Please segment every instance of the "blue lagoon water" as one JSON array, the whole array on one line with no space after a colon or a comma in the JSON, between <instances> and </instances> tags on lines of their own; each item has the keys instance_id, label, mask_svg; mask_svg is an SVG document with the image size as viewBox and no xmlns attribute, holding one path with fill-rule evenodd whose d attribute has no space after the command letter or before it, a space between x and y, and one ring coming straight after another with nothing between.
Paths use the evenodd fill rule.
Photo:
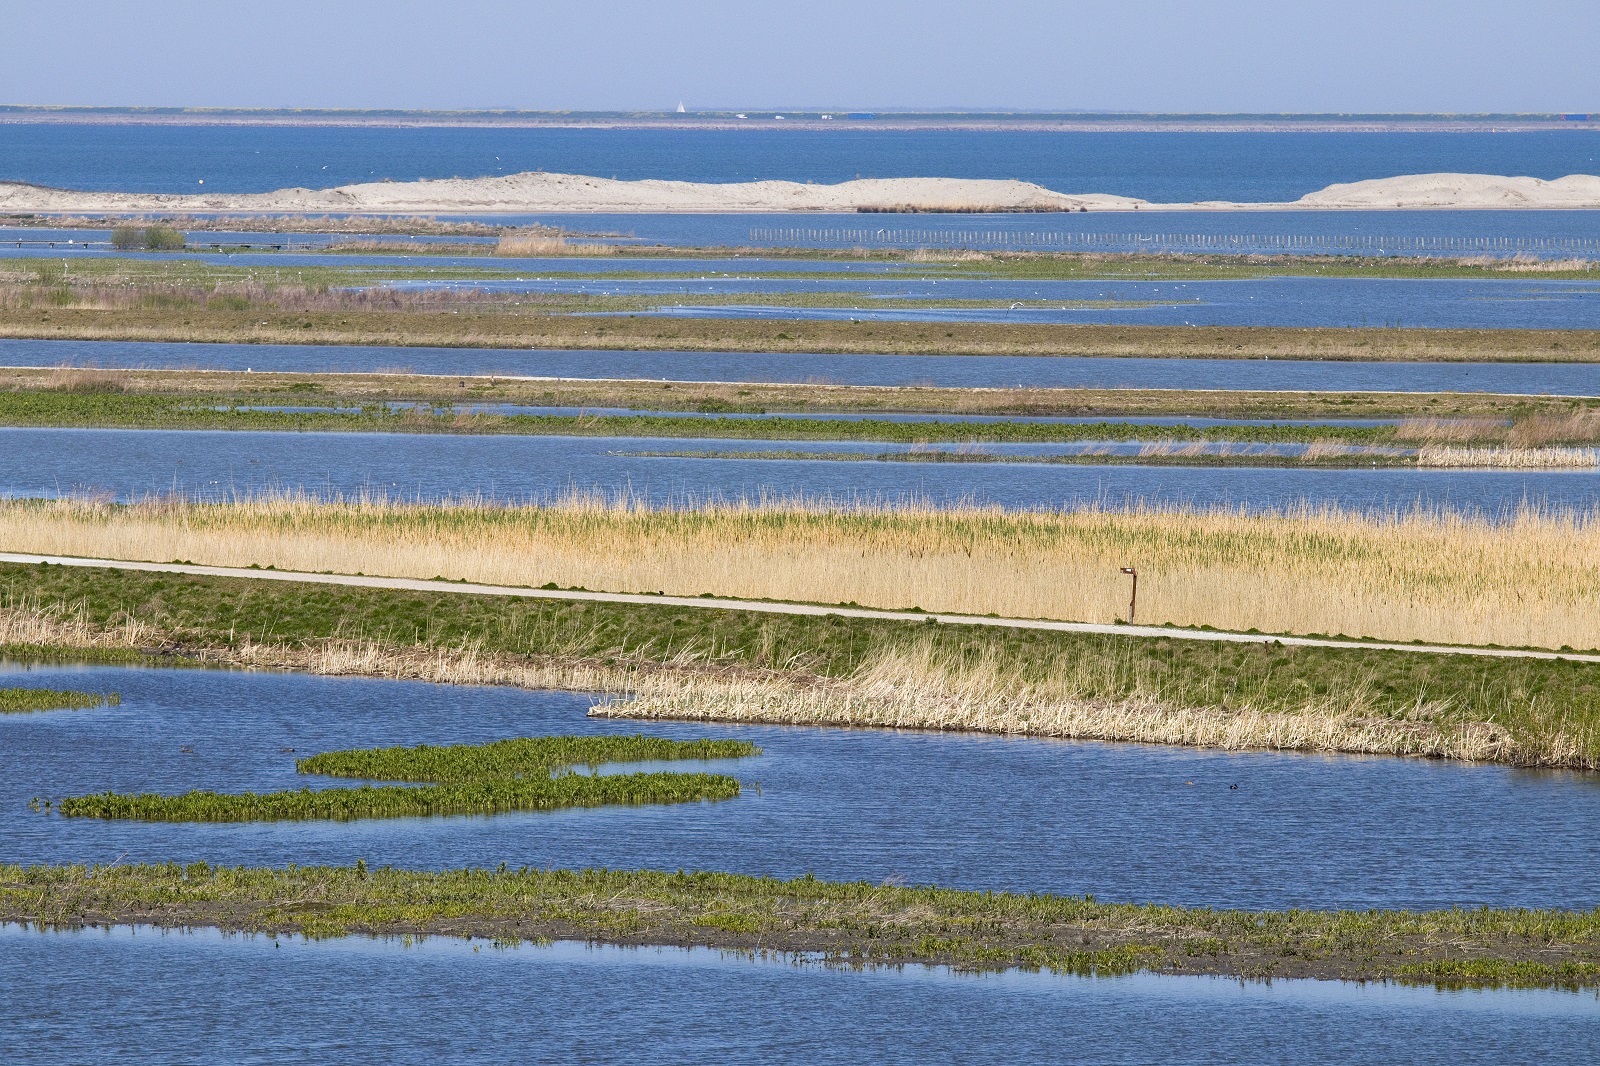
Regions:
<instances>
[{"instance_id":1,"label":"blue lagoon water","mask_svg":"<svg viewBox=\"0 0 1600 1066\"><path fill-rule=\"evenodd\" d=\"M1587 1064L1600 1037L1600 1013L1593 995L1556 992L1467 992L1309 981L1258 983L1187 977L1067 978L1021 973L975 976L917 967L856 972L699 950L607 948L567 944L502 949L439 938L411 944L355 938L329 941L122 929L37 933L0 928L0 998L15 1005L0 1030L0 1058L33 1064L226 1061L277 1064L360 1060L421 1066L460 1061L687 1063L742 1061L782 1064L1086 1063L1093 1064L1311 1062L1461 1066L1521 1061Z\"/></svg>"},{"instance_id":2,"label":"blue lagoon water","mask_svg":"<svg viewBox=\"0 0 1600 1066\"><path fill-rule=\"evenodd\" d=\"M469 497L538 502L579 492L673 506L709 501L796 499L923 505L991 504L1014 508L1054 508L1138 503L1286 509L1307 501L1369 511L1443 508L1497 518L1527 505L1588 510L1600 503L1600 475L1593 471L1467 471L1394 468L1300 469L1277 467L1192 468L969 462L943 463L794 458L740 458L749 451L881 453L905 449L868 442L722 440L706 438L527 437L358 433L0 428L0 495L38 497L85 495L130 499L173 494L210 500L284 492L347 498L364 495L423 500ZM990 446L994 454L1069 452L1083 446ZM718 458L644 453L718 453Z\"/></svg>"},{"instance_id":3,"label":"blue lagoon water","mask_svg":"<svg viewBox=\"0 0 1600 1066\"><path fill-rule=\"evenodd\" d=\"M394 347L0 339L0 366L130 368L283 372L399 372L439 375L790 383L820 383L889 386L1202 389L1272 391L1478 392L1569 396L1600 396L1600 363L1449 363L1002 356L841 355L808 353L705 352Z\"/></svg>"},{"instance_id":4,"label":"blue lagoon water","mask_svg":"<svg viewBox=\"0 0 1600 1066\"><path fill-rule=\"evenodd\" d=\"M0 719L1 862L207 861L256 865L386 863L405 868L512 867L698 869L878 882L888 878L960 888L1092 894L1103 900L1246 908L1429 908L1478 905L1585 908L1600 905L1600 781L1595 775L1380 757L1319 756L914 732L625 721L586 717L593 698L581 694L261 672L0 664L0 684L120 692L120 707L14 715ZM727 735L759 744L761 757L673 766L734 774L746 787L736 801L466 817L229 824L173 824L71 819L28 810L29 800L100 792L258 791L349 784L294 773L295 757L350 747L484 742L514 736L641 733L687 739Z\"/></svg>"}]
</instances>

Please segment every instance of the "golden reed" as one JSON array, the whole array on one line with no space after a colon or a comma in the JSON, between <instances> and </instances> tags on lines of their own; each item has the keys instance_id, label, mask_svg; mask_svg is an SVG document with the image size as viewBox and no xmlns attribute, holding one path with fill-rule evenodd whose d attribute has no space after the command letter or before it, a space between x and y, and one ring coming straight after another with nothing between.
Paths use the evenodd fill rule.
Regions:
<instances>
[{"instance_id":1,"label":"golden reed","mask_svg":"<svg viewBox=\"0 0 1600 1066\"><path fill-rule=\"evenodd\" d=\"M1600 645L1600 513L1546 512L1530 508L1494 521L1448 513L1365 514L1310 507L1272 514L1144 508L1022 513L976 507L955 509L847 507L788 502L652 509L633 502L575 498L542 507L265 498L217 505L162 499L127 506L82 500L0 502L0 550L22 552L384 575L691 595L718 595L1101 622L1126 618L1129 590L1122 566L1139 568L1138 622L1455 643L1587 649Z\"/></svg>"}]
</instances>

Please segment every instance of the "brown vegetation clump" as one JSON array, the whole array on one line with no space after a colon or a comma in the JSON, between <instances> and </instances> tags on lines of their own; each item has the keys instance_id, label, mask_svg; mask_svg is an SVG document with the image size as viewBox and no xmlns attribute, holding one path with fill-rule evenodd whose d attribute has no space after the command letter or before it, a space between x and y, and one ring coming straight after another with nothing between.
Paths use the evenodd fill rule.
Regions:
<instances>
[{"instance_id":1,"label":"brown vegetation clump","mask_svg":"<svg viewBox=\"0 0 1600 1066\"><path fill-rule=\"evenodd\" d=\"M534 233L512 232L501 236L497 242L495 255L517 257L572 256L597 256L614 254L618 249L614 245L592 242L576 242L558 233L538 232Z\"/></svg>"}]
</instances>

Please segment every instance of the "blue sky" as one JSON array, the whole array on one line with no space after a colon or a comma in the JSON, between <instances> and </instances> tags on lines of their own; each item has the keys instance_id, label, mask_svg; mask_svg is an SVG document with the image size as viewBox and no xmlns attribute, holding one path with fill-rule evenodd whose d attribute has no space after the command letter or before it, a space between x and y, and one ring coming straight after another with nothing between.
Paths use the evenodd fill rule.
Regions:
<instances>
[{"instance_id":1,"label":"blue sky","mask_svg":"<svg viewBox=\"0 0 1600 1066\"><path fill-rule=\"evenodd\" d=\"M1205 112L1600 111L1600 3L1595 0L1402 0L1080 3L1073 0L809 0L694 0L543 2L449 0L0 0L0 20L8 39L0 72L0 102L104 105L577 109L764 108L1089 109Z\"/></svg>"}]
</instances>

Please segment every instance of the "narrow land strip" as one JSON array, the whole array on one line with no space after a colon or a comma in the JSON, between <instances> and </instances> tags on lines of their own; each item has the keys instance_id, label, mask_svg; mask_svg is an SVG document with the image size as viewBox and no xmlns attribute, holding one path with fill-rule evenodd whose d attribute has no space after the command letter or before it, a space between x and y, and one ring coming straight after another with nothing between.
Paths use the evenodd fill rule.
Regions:
<instances>
[{"instance_id":1,"label":"narrow land strip","mask_svg":"<svg viewBox=\"0 0 1600 1066\"><path fill-rule=\"evenodd\" d=\"M636 605L658 605L767 614L931 622L952 625L1138 637L1154 637L1211 642L1393 651L1427 654L1558 660L1600 663L1600 653L1371 641L1121 624L1105 624L1042 619L1007 618L921 611L896 611L847 606L732 599L706 595L695 597L535 588L450 581L277 570L0 552L0 563L62 566L427 592Z\"/></svg>"},{"instance_id":2,"label":"narrow land strip","mask_svg":"<svg viewBox=\"0 0 1600 1066\"><path fill-rule=\"evenodd\" d=\"M1562 416L1600 410L1600 397L1474 392L1403 392L1316 390L1033 387L947 387L559 377L503 374L433 374L410 372L284 372L175 368L125 369L64 365L60 366L0 366L0 388L16 395L61 393L87 398L106 394L161 397L219 404L360 404L373 403L494 404L710 414L925 414L1086 417L1179 416L1245 419L1517 418Z\"/></svg>"},{"instance_id":3,"label":"narrow land strip","mask_svg":"<svg viewBox=\"0 0 1600 1066\"><path fill-rule=\"evenodd\" d=\"M494 596L65 566L0 564L0 648L11 658L161 665L207 664L606 694L589 713L617 717L954 731L1211 747L1418 756L1600 770L1600 664L1563 659L1436 654L1342 646L1322 647L930 623L912 613L889 618L778 614L742 609L706 610L660 602L628 603Z\"/></svg>"},{"instance_id":4,"label":"narrow land strip","mask_svg":"<svg viewBox=\"0 0 1600 1066\"><path fill-rule=\"evenodd\" d=\"M229 868L198 863L157 866L0 866L0 920L46 929L125 924L330 937L357 934L387 936L444 935L509 943L558 939L631 945L707 946L732 950L819 953L831 962L855 965L934 964L973 970L1026 969L1105 976L1139 972L1397 981L1443 985L1581 988L1600 982L1600 911L1506 910L1258 912L1104 903L1081 897L958 891L928 887L763 878L708 872L466 869L433 873L358 867Z\"/></svg>"},{"instance_id":5,"label":"narrow land strip","mask_svg":"<svg viewBox=\"0 0 1600 1066\"><path fill-rule=\"evenodd\" d=\"M0 306L0 338L484 348L881 354L1066 356L1133 356L1150 358L1291 359L1468 362L1600 362L1600 330L1470 330L1124 326L962 323L864 322L780 319L614 317L582 318L509 310L444 311L339 309L298 311L193 307L178 310L43 306Z\"/></svg>"}]
</instances>

